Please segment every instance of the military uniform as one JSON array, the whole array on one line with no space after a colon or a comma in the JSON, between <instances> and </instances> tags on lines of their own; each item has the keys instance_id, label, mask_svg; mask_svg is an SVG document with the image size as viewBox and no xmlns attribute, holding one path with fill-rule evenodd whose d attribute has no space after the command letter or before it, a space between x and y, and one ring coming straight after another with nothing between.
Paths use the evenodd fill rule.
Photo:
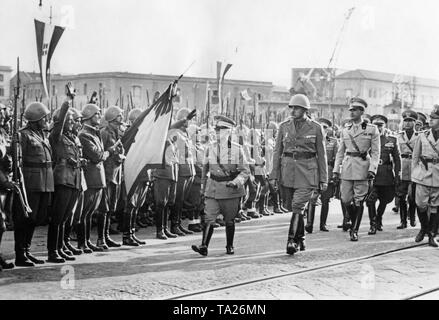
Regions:
<instances>
[{"instance_id":1,"label":"military uniform","mask_svg":"<svg viewBox=\"0 0 439 320\"><path fill-rule=\"evenodd\" d=\"M106 186L105 171L103 163L105 156L105 152L99 129L85 123L83 128L78 135L83 148L83 157L88 160L85 170L85 177L87 185L87 189L84 193L83 214L82 214L80 223L78 226L78 248L83 249L91 249L94 251L102 251L102 249L92 244L90 240L91 226L93 213L97 210L101 201L103 195L103 191Z\"/></svg>"},{"instance_id":2,"label":"military uniform","mask_svg":"<svg viewBox=\"0 0 439 320\"><path fill-rule=\"evenodd\" d=\"M401 167L401 160L397 138L396 136L391 135L390 131L383 128L380 137L381 146L380 147L380 159L373 185L373 189L367 202L370 224L370 229L369 234L375 234L377 229L382 231L382 217L385 211L386 206L394 199L395 193L395 185L398 185L400 181ZM387 123L387 118L380 115L376 115L372 117L372 121L374 124ZM376 203L377 199L379 202L378 210L376 207Z\"/></svg>"},{"instance_id":3,"label":"military uniform","mask_svg":"<svg viewBox=\"0 0 439 320\"><path fill-rule=\"evenodd\" d=\"M351 233L351 241L358 241L358 230L361 223L364 208L363 204L371 186L368 180L374 179L371 174L375 175L379 164L380 150L380 136L377 127L364 121L358 124L350 123L341 131L340 145L337 154L333 172L340 175L341 180L340 189L342 201L352 222ZM360 107L364 108L368 106L364 100L357 98L351 101L351 108Z\"/></svg>"},{"instance_id":4,"label":"military uniform","mask_svg":"<svg viewBox=\"0 0 439 320\"><path fill-rule=\"evenodd\" d=\"M439 218L438 214L439 200L439 135L435 130L431 129L420 133L413 149L413 154L411 178L417 184L415 196L419 219L421 224L421 228L420 232L416 238L416 243L421 241L427 233L429 237L429 244L437 248L438 245L434 237L437 232ZM436 106L432 113L431 117L439 118L439 106ZM430 214L428 217L428 210Z\"/></svg>"},{"instance_id":5,"label":"military uniform","mask_svg":"<svg viewBox=\"0 0 439 320\"><path fill-rule=\"evenodd\" d=\"M411 225L415 227L415 214L416 210L415 195L415 185L412 181L411 177L412 155L414 146L419 138L420 133L413 130L408 131L402 131L397 134L398 142L402 160L401 165L402 165L401 176L401 182L397 187L396 193L399 200L399 210L401 219L401 223L398 229L402 229L407 227L407 216L409 216ZM408 111L403 114L403 118L410 118L415 121L417 118L417 114L413 111Z\"/></svg>"},{"instance_id":6,"label":"military uniform","mask_svg":"<svg viewBox=\"0 0 439 320\"><path fill-rule=\"evenodd\" d=\"M232 129L235 125L234 121L224 116L216 116L215 119L218 137L206 147L205 156L203 163L202 182L204 187L205 207L205 214L202 219L203 229L202 246L192 246L193 250L203 255L207 255L208 251L207 249L214 230L213 224L219 214L223 215L226 226L226 246L227 254L234 254L233 244L235 231L235 219L239 210L240 198L245 195L244 185L250 174L249 167L246 161L242 147L226 135L220 135L220 130L225 129Z\"/></svg>"},{"instance_id":7,"label":"military uniform","mask_svg":"<svg viewBox=\"0 0 439 320\"><path fill-rule=\"evenodd\" d=\"M285 191L285 196L284 201L287 209L293 211L288 236L287 253L293 254L297 251L299 246L304 250L304 219L303 215L305 206L313 195L317 195L321 184L327 184L328 180L327 160L323 129L319 123L306 117L302 119L296 119L292 118L280 124L279 130L273 155L273 169L270 175L270 179L276 179ZM296 103L300 103L298 96L307 103L298 106L302 107L309 108L309 99L302 98L301 95L296 95L291 98L290 106L296 106ZM299 101L295 103L295 99Z\"/></svg>"}]
</instances>

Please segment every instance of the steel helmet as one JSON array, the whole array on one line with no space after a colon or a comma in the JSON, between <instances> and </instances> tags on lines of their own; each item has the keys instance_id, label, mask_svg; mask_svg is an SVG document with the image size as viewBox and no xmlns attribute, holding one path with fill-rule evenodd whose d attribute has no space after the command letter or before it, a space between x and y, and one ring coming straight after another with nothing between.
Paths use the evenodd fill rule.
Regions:
<instances>
[{"instance_id":1,"label":"steel helmet","mask_svg":"<svg viewBox=\"0 0 439 320\"><path fill-rule=\"evenodd\" d=\"M0 103L0 109L7 109L7 108L4 104Z\"/></svg>"},{"instance_id":2,"label":"steel helmet","mask_svg":"<svg viewBox=\"0 0 439 320\"><path fill-rule=\"evenodd\" d=\"M52 119L54 123L60 122L58 121L60 120L59 117L60 113L61 109L62 108L59 108L57 109L53 112ZM67 115L72 114L73 114L71 110L73 109L69 109L67 113Z\"/></svg>"},{"instance_id":3,"label":"steel helmet","mask_svg":"<svg viewBox=\"0 0 439 320\"><path fill-rule=\"evenodd\" d=\"M119 115L122 116L123 114L123 110L117 106L110 106L105 112L104 117L107 122L110 122L115 120Z\"/></svg>"},{"instance_id":4,"label":"steel helmet","mask_svg":"<svg viewBox=\"0 0 439 320\"><path fill-rule=\"evenodd\" d=\"M183 108L179 109L176 115L176 121L177 121L181 120L186 119L190 112L190 110L186 108Z\"/></svg>"},{"instance_id":5,"label":"steel helmet","mask_svg":"<svg viewBox=\"0 0 439 320\"><path fill-rule=\"evenodd\" d=\"M309 108L310 110L310 104L309 100L307 96L303 94L297 94L293 96L292 96L288 105L289 106L299 106L308 110Z\"/></svg>"},{"instance_id":6,"label":"steel helmet","mask_svg":"<svg viewBox=\"0 0 439 320\"><path fill-rule=\"evenodd\" d=\"M50 113L49 109L43 104L39 102L33 102L26 106L24 113L24 117L27 121L32 122L38 121L42 119Z\"/></svg>"},{"instance_id":7,"label":"steel helmet","mask_svg":"<svg viewBox=\"0 0 439 320\"><path fill-rule=\"evenodd\" d=\"M82 114L83 120L87 120L91 118L96 114L102 111L100 109L97 105L93 104L86 104L82 110Z\"/></svg>"},{"instance_id":8,"label":"steel helmet","mask_svg":"<svg viewBox=\"0 0 439 320\"><path fill-rule=\"evenodd\" d=\"M131 110L128 115L128 120L132 122L134 122L140 114L141 114L142 110L138 108L135 108Z\"/></svg>"},{"instance_id":9,"label":"steel helmet","mask_svg":"<svg viewBox=\"0 0 439 320\"><path fill-rule=\"evenodd\" d=\"M70 110L72 114L74 120L76 120L80 118L82 119L83 115L82 114L78 109L72 108Z\"/></svg>"}]
</instances>

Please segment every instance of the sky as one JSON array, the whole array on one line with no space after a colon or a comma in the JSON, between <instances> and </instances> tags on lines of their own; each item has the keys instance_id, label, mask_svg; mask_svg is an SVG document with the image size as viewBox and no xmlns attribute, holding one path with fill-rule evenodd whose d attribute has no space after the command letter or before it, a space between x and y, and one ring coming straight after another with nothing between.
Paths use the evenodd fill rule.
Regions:
<instances>
[{"instance_id":1,"label":"sky","mask_svg":"<svg viewBox=\"0 0 439 320\"><path fill-rule=\"evenodd\" d=\"M52 59L52 73L78 73L120 71L173 75L181 74L195 59L194 64L185 75L192 76L216 77L216 60L234 64L226 77L232 79L270 81L277 85L290 87L291 81L291 67L327 67L347 12L350 8L356 7L343 33L338 50L339 54L333 66L342 69L366 69L439 79L439 0L223 0L42 0L42 9L38 5L40 0L0 0L0 65L7 65L15 68L16 57L20 56L21 70L38 71L35 35L33 18L37 18L48 21L51 4L54 24L67 26Z\"/></svg>"}]
</instances>

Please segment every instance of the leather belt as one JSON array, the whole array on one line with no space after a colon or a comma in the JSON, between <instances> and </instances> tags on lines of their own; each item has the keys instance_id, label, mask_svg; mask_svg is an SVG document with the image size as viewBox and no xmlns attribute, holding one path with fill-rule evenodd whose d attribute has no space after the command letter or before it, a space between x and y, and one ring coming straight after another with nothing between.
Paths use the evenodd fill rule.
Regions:
<instances>
[{"instance_id":1,"label":"leather belt","mask_svg":"<svg viewBox=\"0 0 439 320\"><path fill-rule=\"evenodd\" d=\"M298 160L311 159L316 157L316 153L310 152L285 152L284 151L283 156L292 158Z\"/></svg>"},{"instance_id":2,"label":"leather belt","mask_svg":"<svg viewBox=\"0 0 439 320\"><path fill-rule=\"evenodd\" d=\"M439 163L439 159L435 158L431 159L424 158L424 161L428 163L438 164Z\"/></svg>"},{"instance_id":3,"label":"leather belt","mask_svg":"<svg viewBox=\"0 0 439 320\"><path fill-rule=\"evenodd\" d=\"M401 158L410 159L412 159L412 155L410 154L401 154Z\"/></svg>"},{"instance_id":4,"label":"leather belt","mask_svg":"<svg viewBox=\"0 0 439 320\"><path fill-rule=\"evenodd\" d=\"M80 161L77 161L76 164L72 162L71 162L67 159L61 159L55 164L58 165L66 165L66 166L74 169L78 169L81 168Z\"/></svg>"},{"instance_id":5,"label":"leather belt","mask_svg":"<svg viewBox=\"0 0 439 320\"><path fill-rule=\"evenodd\" d=\"M52 167L52 161L42 162L31 162L23 161L23 167L32 168L48 168Z\"/></svg>"}]
</instances>

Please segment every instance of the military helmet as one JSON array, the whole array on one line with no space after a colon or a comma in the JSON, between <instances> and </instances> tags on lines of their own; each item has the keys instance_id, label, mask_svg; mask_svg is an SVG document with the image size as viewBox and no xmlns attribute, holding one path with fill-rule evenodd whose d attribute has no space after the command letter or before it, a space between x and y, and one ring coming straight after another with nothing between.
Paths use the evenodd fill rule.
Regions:
<instances>
[{"instance_id":1,"label":"military helmet","mask_svg":"<svg viewBox=\"0 0 439 320\"><path fill-rule=\"evenodd\" d=\"M176 121L177 121L181 120L186 119L187 115L188 116L190 112L190 110L186 108L182 108L178 110L176 116Z\"/></svg>"},{"instance_id":2,"label":"military helmet","mask_svg":"<svg viewBox=\"0 0 439 320\"><path fill-rule=\"evenodd\" d=\"M437 105L434 105L434 107L431 113L430 114L430 118L433 119L439 119L439 105L435 104Z\"/></svg>"},{"instance_id":3,"label":"military helmet","mask_svg":"<svg viewBox=\"0 0 439 320\"><path fill-rule=\"evenodd\" d=\"M91 118L96 114L101 112L100 108L95 104L86 104L82 110L82 114L83 120L87 120Z\"/></svg>"},{"instance_id":4,"label":"military helmet","mask_svg":"<svg viewBox=\"0 0 439 320\"><path fill-rule=\"evenodd\" d=\"M110 122L115 120L118 116L122 116L123 114L123 110L117 106L110 106L105 112L104 117L105 121Z\"/></svg>"},{"instance_id":5,"label":"military helmet","mask_svg":"<svg viewBox=\"0 0 439 320\"><path fill-rule=\"evenodd\" d=\"M308 110L309 108L310 110L310 102L307 96L303 94L297 94L293 96L292 96L289 102L288 106L290 107L295 106L299 106Z\"/></svg>"},{"instance_id":6,"label":"military helmet","mask_svg":"<svg viewBox=\"0 0 439 320\"><path fill-rule=\"evenodd\" d=\"M53 123L55 123L59 122L60 119L59 118L60 113L61 109L62 108L59 108L57 109L53 112L52 117ZM69 109L67 113L67 115L72 114L73 114L72 109Z\"/></svg>"},{"instance_id":7,"label":"military helmet","mask_svg":"<svg viewBox=\"0 0 439 320\"><path fill-rule=\"evenodd\" d=\"M48 108L43 104L39 102L33 102L26 106L24 113L24 117L27 121L32 122L38 121L42 119L46 116L50 114L50 112Z\"/></svg>"},{"instance_id":8,"label":"military helmet","mask_svg":"<svg viewBox=\"0 0 439 320\"><path fill-rule=\"evenodd\" d=\"M323 118L319 118L317 121L322 124L324 124L328 127L332 127L332 123L329 119Z\"/></svg>"},{"instance_id":9,"label":"military helmet","mask_svg":"<svg viewBox=\"0 0 439 320\"><path fill-rule=\"evenodd\" d=\"M131 110L128 114L128 120L132 122L134 122L137 118L142 112L142 110L138 108L135 108Z\"/></svg>"},{"instance_id":10,"label":"military helmet","mask_svg":"<svg viewBox=\"0 0 439 320\"><path fill-rule=\"evenodd\" d=\"M83 115L82 114L78 109L72 108L70 110L72 114L73 118L75 121L80 118L82 119Z\"/></svg>"}]
</instances>

